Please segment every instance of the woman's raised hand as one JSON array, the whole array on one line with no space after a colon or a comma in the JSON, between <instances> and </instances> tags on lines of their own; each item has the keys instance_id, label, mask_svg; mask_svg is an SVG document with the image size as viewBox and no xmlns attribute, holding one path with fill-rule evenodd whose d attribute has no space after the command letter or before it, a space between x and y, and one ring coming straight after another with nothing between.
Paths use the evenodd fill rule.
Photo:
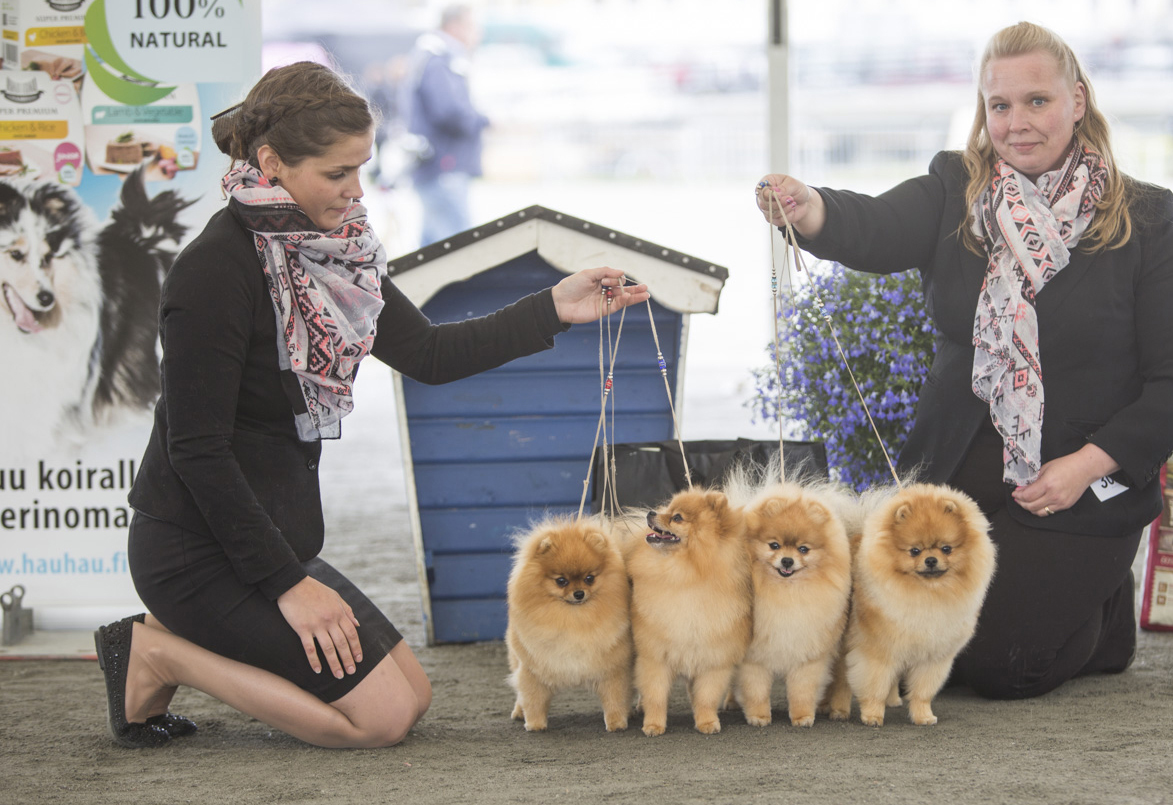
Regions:
<instances>
[{"instance_id":1,"label":"woman's raised hand","mask_svg":"<svg viewBox=\"0 0 1173 805\"><path fill-rule=\"evenodd\" d=\"M650 297L646 285L626 285L623 271L607 267L581 270L562 279L552 290L554 302L560 321L566 324L584 323L594 321L607 312L617 311L628 305L642 303ZM614 289L609 306L604 292L607 288Z\"/></svg>"},{"instance_id":2,"label":"woman's raised hand","mask_svg":"<svg viewBox=\"0 0 1173 805\"><path fill-rule=\"evenodd\" d=\"M802 237L813 238L820 233L825 222L825 210L821 196L812 188L793 177L781 174L767 174L758 184L755 191L757 204L766 220L775 226L784 227L788 221Z\"/></svg>"},{"instance_id":3,"label":"woman's raised hand","mask_svg":"<svg viewBox=\"0 0 1173 805\"><path fill-rule=\"evenodd\" d=\"M282 614L301 640L308 661L316 674L322 670L315 642L320 646L332 673L338 679L355 672L355 663L362 661L362 651L356 628L358 623L351 608L337 592L313 578L307 577L278 597L277 604Z\"/></svg>"}]
</instances>

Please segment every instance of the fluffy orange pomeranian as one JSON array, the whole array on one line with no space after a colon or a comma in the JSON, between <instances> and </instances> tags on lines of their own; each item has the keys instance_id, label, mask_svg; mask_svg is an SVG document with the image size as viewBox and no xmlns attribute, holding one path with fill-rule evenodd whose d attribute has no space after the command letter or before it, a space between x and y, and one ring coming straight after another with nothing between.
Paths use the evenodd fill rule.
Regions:
<instances>
[{"instance_id":1,"label":"fluffy orange pomeranian","mask_svg":"<svg viewBox=\"0 0 1173 805\"><path fill-rule=\"evenodd\" d=\"M535 525L520 538L507 588L508 623L506 637L511 673L509 680L518 695L511 718L524 721L526 730L546 730L551 696L560 689L586 686L598 694L602 704L607 731L626 730L632 702L632 642L629 613L630 586L621 554L608 532L594 519L549 518Z\"/></svg>"},{"instance_id":2,"label":"fluffy orange pomeranian","mask_svg":"<svg viewBox=\"0 0 1173 805\"><path fill-rule=\"evenodd\" d=\"M937 723L930 704L946 680L956 656L972 637L984 598L995 569L995 547L988 535L989 523L971 497L942 485L910 484L878 503L865 519L853 560L853 593L849 623L845 640L845 673L851 691L859 701L861 721L875 727L883 724L886 705L899 705L901 682L905 690L911 722L920 726ZM844 716L842 703L832 706L832 714Z\"/></svg>"},{"instance_id":3,"label":"fluffy orange pomeranian","mask_svg":"<svg viewBox=\"0 0 1173 805\"><path fill-rule=\"evenodd\" d=\"M688 490L676 494L665 506L646 514L647 537L630 541L627 546L627 568L632 584L631 622L635 648L635 684L644 713L643 732L652 737L666 732L668 696L677 676L688 678L695 728L708 735L720 731L718 710L726 698L735 667L742 659L751 639L752 591L741 514L720 491Z\"/></svg>"},{"instance_id":4,"label":"fluffy orange pomeranian","mask_svg":"<svg viewBox=\"0 0 1173 805\"><path fill-rule=\"evenodd\" d=\"M793 725L808 727L814 723L816 708L827 687L847 621L851 582L851 554L848 538L833 501L820 495L816 488L792 483L777 483L764 489L745 510L746 536L750 550L753 588L753 638L737 674L736 697L749 724L763 727L771 722L770 692L775 674L785 677L789 719Z\"/></svg>"}]
</instances>

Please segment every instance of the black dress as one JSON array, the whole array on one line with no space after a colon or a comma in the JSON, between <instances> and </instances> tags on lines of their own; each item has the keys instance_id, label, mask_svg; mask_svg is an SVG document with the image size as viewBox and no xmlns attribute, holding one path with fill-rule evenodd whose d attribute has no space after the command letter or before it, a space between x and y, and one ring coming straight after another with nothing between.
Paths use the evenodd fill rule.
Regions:
<instances>
[{"instance_id":1,"label":"black dress","mask_svg":"<svg viewBox=\"0 0 1173 805\"><path fill-rule=\"evenodd\" d=\"M137 592L152 614L172 632L216 653L269 670L332 703L353 689L402 638L392 624L354 585L318 557L325 537L317 473L322 445L298 441L292 411L278 373L276 319L250 232L242 226L230 203L178 257L163 286L159 330L163 346L162 392L156 407L154 427L129 499L136 513L129 535L129 564ZM381 287L385 302L371 354L411 378L431 384L455 380L553 346L553 336L567 328L559 322L548 288L484 318L435 326L387 279ZM323 674L312 672L298 637L281 614L275 600L308 574L336 590L354 608L364 657L355 674L334 680L323 658Z\"/></svg>"}]
</instances>

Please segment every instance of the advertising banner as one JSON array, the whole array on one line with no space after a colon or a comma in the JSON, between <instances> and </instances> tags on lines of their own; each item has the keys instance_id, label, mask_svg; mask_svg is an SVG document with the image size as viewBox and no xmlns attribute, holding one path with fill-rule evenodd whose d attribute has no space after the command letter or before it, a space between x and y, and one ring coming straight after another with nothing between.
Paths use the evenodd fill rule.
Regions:
<instances>
[{"instance_id":1,"label":"advertising banner","mask_svg":"<svg viewBox=\"0 0 1173 805\"><path fill-rule=\"evenodd\" d=\"M34 609L37 629L86 628L141 608L129 577L125 533L132 513L126 500L149 434L153 405L159 393L157 311L161 282L177 253L224 203L218 183L229 162L213 145L209 116L237 102L259 77L261 65L260 3L253 0L3 0L0 84L0 349L7 377L0 399L0 592L23 585L25 606Z\"/></svg>"}]
</instances>

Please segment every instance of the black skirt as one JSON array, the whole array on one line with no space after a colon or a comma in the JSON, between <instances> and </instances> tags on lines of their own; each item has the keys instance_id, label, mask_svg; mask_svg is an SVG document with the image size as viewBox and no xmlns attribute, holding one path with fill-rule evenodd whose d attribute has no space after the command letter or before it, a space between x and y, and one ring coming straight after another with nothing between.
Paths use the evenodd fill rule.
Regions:
<instances>
[{"instance_id":1,"label":"black skirt","mask_svg":"<svg viewBox=\"0 0 1173 805\"><path fill-rule=\"evenodd\" d=\"M1127 667L1135 650L1136 634L1131 567L1139 545L1140 532L1107 537L1064 533L1025 525L1012 518L1005 507L1010 488L1002 482L1002 441L992 424L986 422L950 484L973 497L991 522L991 536L997 547L997 567L972 641L956 660L953 679L970 685L980 694L995 698L1022 698L1045 693L1072 677L1096 671L1119 671Z\"/></svg>"},{"instance_id":2,"label":"black skirt","mask_svg":"<svg viewBox=\"0 0 1173 805\"><path fill-rule=\"evenodd\" d=\"M317 557L302 564L308 575L337 591L354 611L363 658L356 666L356 672L336 680L319 648L322 673L313 673L300 640L281 613L276 602L266 598L256 587L241 581L215 539L138 513L134 515L129 532L128 562L136 590L149 611L171 632L219 655L257 667L283 677L326 702L334 702L354 689L403 637L368 597L328 563Z\"/></svg>"}]
</instances>

